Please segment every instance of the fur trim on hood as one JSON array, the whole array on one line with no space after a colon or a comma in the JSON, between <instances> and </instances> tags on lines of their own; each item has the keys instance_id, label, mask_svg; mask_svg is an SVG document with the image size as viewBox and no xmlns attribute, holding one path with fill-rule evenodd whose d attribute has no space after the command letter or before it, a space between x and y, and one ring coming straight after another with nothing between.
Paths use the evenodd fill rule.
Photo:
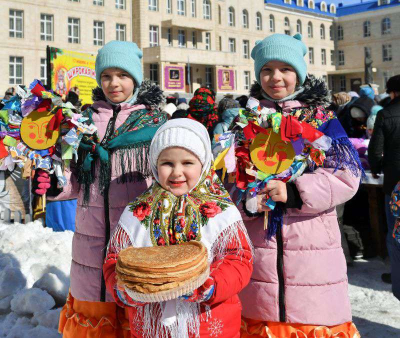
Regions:
<instances>
[{"instance_id":1,"label":"fur trim on hood","mask_svg":"<svg viewBox=\"0 0 400 338\"><path fill-rule=\"evenodd\" d=\"M298 94L296 98L294 99L307 104L311 106L321 106L319 105L327 106L331 104L331 94L323 80L309 74L306 79L303 85L304 91ZM260 100L264 99L261 93L262 89L260 85L256 82L254 82L250 90L250 96Z\"/></svg>"},{"instance_id":2,"label":"fur trim on hood","mask_svg":"<svg viewBox=\"0 0 400 338\"><path fill-rule=\"evenodd\" d=\"M158 85L152 84L150 80L146 79L142 82L135 105L142 104L146 106L150 106L152 108L157 108L160 104L165 103L165 98L162 91ZM99 101L107 101L103 91L100 87L95 87L92 92L92 99L94 102Z\"/></svg>"}]
</instances>

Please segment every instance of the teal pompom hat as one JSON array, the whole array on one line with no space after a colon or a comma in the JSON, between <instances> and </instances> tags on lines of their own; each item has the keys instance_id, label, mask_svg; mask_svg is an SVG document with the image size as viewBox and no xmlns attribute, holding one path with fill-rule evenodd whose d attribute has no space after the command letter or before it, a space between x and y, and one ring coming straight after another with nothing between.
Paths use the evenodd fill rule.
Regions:
<instances>
[{"instance_id":1,"label":"teal pompom hat","mask_svg":"<svg viewBox=\"0 0 400 338\"><path fill-rule=\"evenodd\" d=\"M293 36L282 34L274 34L262 40L257 41L255 46L252 50L251 55L255 62L255 75L258 83L261 84L260 79L260 73L263 66L270 61L280 61L288 64L294 68L297 74L300 86L304 83L307 73L307 66L304 57L308 51L306 46L302 41L302 37L300 33Z\"/></svg>"},{"instance_id":2,"label":"teal pompom hat","mask_svg":"<svg viewBox=\"0 0 400 338\"><path fill-rule=\"evenodd\" d=\"M141 60L143 53L138 47L136 43L124 41L110 41L101 48L98 52L95 65L97 83L101 88L101 75L104 70L108 68L119 68L124 70L130 74L134 79L138 90L143 80L143 76Z\"/></svg>"}]
</instances>

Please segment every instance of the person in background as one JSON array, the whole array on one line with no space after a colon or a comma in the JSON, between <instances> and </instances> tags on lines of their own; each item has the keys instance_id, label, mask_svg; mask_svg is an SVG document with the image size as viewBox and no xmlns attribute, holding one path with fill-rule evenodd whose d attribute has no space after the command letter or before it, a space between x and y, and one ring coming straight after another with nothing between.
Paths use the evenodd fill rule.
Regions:
<instances>
[{"instance_id":1,"label":"person in background","mask_svg":"<svg viewBox=\"0 0 400 338\"><path fill-rule=\"evenodd\" d=\"M385 273L381 276L383 281L388 283L393 282L393 292L396 297L400 299L400 246L396 244L392 236L393 233L395 220L390 211L390 201L392 192L400 178L400 78L400 74L390 78L387 82L386 87L386 92L391 96L391 102L383 109L378 112L368 150L368 158L373 176L377 178L379 174L383 172L384 176L383 190L385 194L385 207L388 231L386 242L391 265L391 274Z\"/></svg>"},{"instance_id":2,"label":"person in background","mask_svg":"<svg viewBox=\"0 0 400 338\"><path fill-rule=\"evenodd\" d=\"M245 95L243 95L238 97L237 96L236 101L238 101L240 105L240 107L245 109L247 105L247 100L248 102L249 97Z\"/></svg>"},{"instance_id":3,"label":"person in background","mask_svg":"<svg viewBox=\"0 0 400 338\"><path fill-rule=\"evenodd\" d=\"M15 88L13 87L11 87L7 89L3 98L3 100L8 100L16 94Z\"/></svg>"}]
</instances>

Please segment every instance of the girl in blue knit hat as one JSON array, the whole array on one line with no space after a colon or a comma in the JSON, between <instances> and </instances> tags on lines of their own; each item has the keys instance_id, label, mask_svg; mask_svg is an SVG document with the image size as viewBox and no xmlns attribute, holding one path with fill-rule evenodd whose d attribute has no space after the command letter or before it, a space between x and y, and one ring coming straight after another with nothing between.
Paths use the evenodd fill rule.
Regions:
<instances>
[{"instance_id":1,"label":"girl in blue knit hat","mask_svg":"<svg viewBox=\"0 0 400 338\"><path fill-rule=\"evenodd\" d=\"M345 257L343 253L335 206L352 198L359 186L362 170L357 153L353 148L334 113L326 109L331 100L324 82L308 74L304 57L308 51L299 34L293 36L274 34L257 43L250 54L254 60L257 83L252 86L246 112L239 113L239 123L232 129L235 136L236 186L240 189L243 208L243 218L255 249L254 271L249 285L241 292L240 297L243 305L241 337L352 337L360 337L353 323L349 299ZM263 213L268 211L268 219Z\"/></svg>"},{"instance_id":2,"label":"girl in blue knit hat","mask_svg":"<svg viewBox=\"0 0 400 338\"><path fill-rule=\"evenodd\" d=\"M166 121L166 115L159 112L158 106L163 100L162 92L158 87L143 81L142 67L141 63L142 51L132 42L111 41L99 50L96 60L96 79L99 86L93 92L93 105L83 113L97 128L97 132L89 137L84 136L79 148L75 172L71 176L70 191L64 190L59 199L78 197L76 221L76 229L73 240L70 292L60 316L59 330L65 338L96 337L130 337L128 313L114 302L112 296L107 293L102 272L102 267L110 235L114 230L126 205L143 192L151 185L151 171L148 156L148 152L152 137L160 126Z\"/></svg>"}]
</instances>

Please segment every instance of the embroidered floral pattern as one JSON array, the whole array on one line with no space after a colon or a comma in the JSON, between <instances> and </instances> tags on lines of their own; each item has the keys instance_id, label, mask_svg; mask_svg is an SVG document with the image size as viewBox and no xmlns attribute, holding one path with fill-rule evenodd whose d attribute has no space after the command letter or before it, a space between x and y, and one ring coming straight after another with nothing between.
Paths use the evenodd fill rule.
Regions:
<instances>
[{"instance_id":1,"label":"embroidered floral pattern","mask_svg":"<svg viewBox=\"0 0 400 338\"><path fill-rule=\"evenodd\" d=\"M150 228L151 239L154 246L173 245L192 240L201 240L201 227L205 226L211 218L215 217L233 204L233 203L228 193L223 186L215 172L211 169L208 173L204 173L201 182L188 194L178 197L165 190L156 182L151 188L132 203L129 204L130 210L133 214L146 228Z\"/></svg>"},{"instance_id":2,"label":"embroidered floral pattern","mask_svg":"<svg viewBox=\"0 0 400 338\"><path fill-rule=\"evenodd\" d=\"M224 325L222 320L217 318L215 318L209 322L209 326L208 329L210 337L218 337L222 335L223 333L223 329Z\"/></svg>"}]
</instances>

